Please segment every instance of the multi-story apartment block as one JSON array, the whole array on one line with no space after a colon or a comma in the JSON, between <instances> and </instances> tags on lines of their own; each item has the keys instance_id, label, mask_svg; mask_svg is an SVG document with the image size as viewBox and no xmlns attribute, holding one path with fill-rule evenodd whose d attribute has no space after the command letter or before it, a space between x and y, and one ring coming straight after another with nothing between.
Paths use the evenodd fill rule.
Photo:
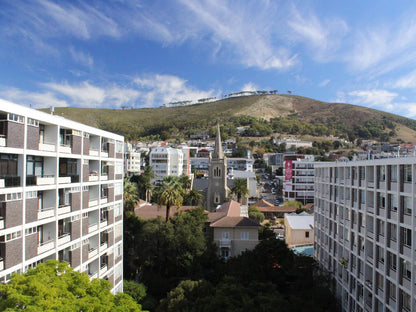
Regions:
<instances>
[{"instance_id":1,"label":"multi-story apartment block","mask_svg":"<svg viewBox=\"0 0 416 312\"><path fill-rule=\"evenodd\" d=\"M152 168L157 180L163 180L167 176L181 176L183 172L183 154L182 150L166 147L158 147L152 149L149 156L150 165Z\"/></svg>"},{"instance_id":2,"label":"multi-story apartment block","mask_svg":"<svg viewBox=\"0 0 416 312\"><path fill-rule=\"evenodd\" d=\"M69 120L0 100L0 282L7 282L13 272L23 272L41 262L51 259L65 260L77 270L87 272L92 279L96 277L107 279L113 284L113 292L123 291L122 245L123 237L123 137Z\"/></svg>"},{"instance_id":3,"label":"multi-story apartment block","mask_svg":"<svg viewBox=\"0 0 416 312\"><path fill-rule=\"evenodd\" d=\"M124 172L125 172L127 176L137 175L140 174L141 166L141 153L136 151L135 147L130 143L125 143L124 156Z\"/></svg>"},{"instance_id":4,"label":"multi-story apartment block","mask_svg":"<svg viewBox=\"0 0 416 312\"><path fill-rule=\"evenodd\" d=\"M295 200L301 202L305 205L305 204L314 202L314 166L315 162L307 159L300 159L296 160L286 160L284 163L285 174L284 191L284 200Z\"/></svg>"},{"instance_id":5,"label":"multi-story apartment block","mask_svg":"<svg viewBox=\"0 0 416 312\"><path fill-rule=\"evenodd\" d=\"M315 163L315 232L314 255L322 267L332 278L334 291L340 302L343 311L416 311L416 269L416 254L415 250L416 228L415 198L416 192L416 157L411 157L361 161L321 163Z\"/></svg>"},{"instance_id":6,"label":"multi-story apartment block","mask_svg":"<svg viewBox=\"0 0 416 312\"><path fill-rule=\"evenodd\" d=\"M250 158L228 158L227 156L227 167L234 170L241 171L253 172L254 159ZM199 172L208 173L209 162L209 158L207 157L192 157L190 160L191 169L199 171Z\"/></svg>"}]
</instances>

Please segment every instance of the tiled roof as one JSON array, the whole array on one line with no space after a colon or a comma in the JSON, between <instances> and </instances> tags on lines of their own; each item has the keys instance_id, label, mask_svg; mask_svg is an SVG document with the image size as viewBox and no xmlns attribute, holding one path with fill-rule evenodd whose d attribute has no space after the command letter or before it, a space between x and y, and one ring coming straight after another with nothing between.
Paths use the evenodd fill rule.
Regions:
<instances>
[{"instance_id":1,"label":"tiled roof","mask_svg":"<svg viewBox=\"0 0 416 312\"><path fill-rule=\"evenodd\" d=\"M231 201L225 203L219 208L214 212L209 213L209 219L211 227L261 227L258 221L249 218L241 215L241 204L235 201L231 200Z\"/></svg>"},{"instance_id":2,"label":"tiled roof","mask_svg":"<svg viewBox=\"0 0 416 312\"><path fill-rule=\"evenodd\" d=\"M245 217L230 217L226 216L226 217L221 218L217 221L214 222L209 226L214 227L260 227L260 225L258 221Z\"/></svg>"},{"instance_id":3,"label":"tiled roof","mask_svg":"<svg viewBox=\"0 0 416 312\"><path fill-rule=\"evenodd\" d=\"M166 206L161 206L148 204L146 205L136 206L135 210L134 211L135 215L143 219L153 219L158 217L159 216L163 218L167 217L166 216ZM170 213L170 217L171 217L179 212L176 206L172 206L171 209ZM198 206L182 206L179 211L185 211L193 209L197 207Z\"/></svg>"}]
</instances>

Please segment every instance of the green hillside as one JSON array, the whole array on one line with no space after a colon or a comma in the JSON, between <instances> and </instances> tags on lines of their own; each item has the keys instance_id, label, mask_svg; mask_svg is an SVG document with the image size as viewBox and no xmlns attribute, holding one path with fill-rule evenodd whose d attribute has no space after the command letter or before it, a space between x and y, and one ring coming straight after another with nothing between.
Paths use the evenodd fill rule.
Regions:
<instances>
[{"instance_id":1,"label":"green hillside","mask_svg":"<svg viewBox=\"0 0 416 312\"><path fill-rule=\"evenodd\" d=\"M275 133L282 133L312 135L335 135L350 138L377 139L381 141L395 140L399 139L405 142L416 143L416 121L411 119L380 111L355 105L323 102L304 97L292 95L254 95L241 97L229 98L208 103L184 106L119 110L105 109L55 108L55 114L96 127L121 134L130 140L152 135L161 135L164 139L179 135L185 138L190 134L198 130L210 130L215 124L217 120L221 123L229 135L233 135L233 129L238 126L243 126L254 129L250 135L265 136Z\"/></svg>"}]
</instances>

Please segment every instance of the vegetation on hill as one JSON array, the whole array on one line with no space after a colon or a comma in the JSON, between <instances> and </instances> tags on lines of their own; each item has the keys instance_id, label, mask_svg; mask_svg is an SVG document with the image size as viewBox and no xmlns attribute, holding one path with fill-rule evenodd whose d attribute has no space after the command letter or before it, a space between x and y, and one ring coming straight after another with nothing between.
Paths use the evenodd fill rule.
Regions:
<instances>
[{"instance_id":1,"label":"vegetation on hill","mask_svg":"<svg viewBox=\"0 0 416 312\"><path fill-rule=\"evenodd\" d=\"M221 123L224 136L236 135L236 127L247 127L246 136L266 136L273 133L302 134L307 134L315 136L325 136L332 135L347 138L351 141L357 138L387 141L392 138L401 137L409 138L416 137L416 121L403 117L368 108L348 104L326 103L303 97L292 95L286 95L268 94L227 98L213 102L185 106L119 110L103 109L55 108L55 114L93 126L124 135L127 140L137 140L144 137L165 140L175 138L181 140L201 130L209 130L213 135L217 119Z\"/></svg>"}]
</instances>

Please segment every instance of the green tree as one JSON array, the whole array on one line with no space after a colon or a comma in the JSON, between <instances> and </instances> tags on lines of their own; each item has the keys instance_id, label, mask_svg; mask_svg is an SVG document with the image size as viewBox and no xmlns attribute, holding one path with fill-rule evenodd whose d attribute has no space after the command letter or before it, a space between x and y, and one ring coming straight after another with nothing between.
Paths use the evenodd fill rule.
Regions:
<instances>
[{"instance_id":1,"label":"green tree","mask_svg":"<svg viewBox=\"0 0 416 312\"><path fill-rule=\"evenodd\" d=\"M294 200L288 200L290 201L285 201L283 204L283 206L298 207L300 207L301 209L302 204L301 202Z\"/></svg>"},{"instance_id":2,"label":"green tree","mask_svg":"<svg viewBox=\"0 0 416 312\"><path fill-rule=\"evenodd\" d=\"M184 202L192 206L195 205L193 204L199 205L203 197L199 191L195 189L191 189L184 197Z\"/></svg>"},{"instance_id":3,"label":"green tree","mask_svg":"<svg viewBox=\"0 0 416 312\"><path fill-rule=\"evenodd\" d=\"M125 178L124 181L124 188L123 197L124 203L123 201L124 207L124 211L127 213L134 213L134 210L135 206L139 199L138 194L138 190L136 184L130 181L129 179Z\"/></svg>"},{"instance_id":4,"label":"green tree","mask_svg":"<svg viewBox=\"0 0 416 312\"><path fill-rule=\"evenodd\" d=\"M181 184L178 178L171 176L166 176L162 182L156 189L157 195L157 202L159 206L166 205L166 222L168 222L170 214L171 208L173 206L177 206L179 210L182 205L183 201L183 189Z\"/></svg>"},{"instance_id":5,"label":"green tree","mask_svg":"<svg viewBox=\"0 0 416 312\"><path fill-rule=\"evenodd\" d=\"M154 187L154 186L151 182L151 180L155 178L153 171L151 166L146 166L144 172L140 175L135 175L129 179L133 182L137 183L137 185L139 192L139 196L147 202L149 202L151 198Z\"/></svg>"},{"instance_id":6,"label":"green tree","mask_svg":"<svg viewBox=\"0 0 416 312\"><path fill-rule=\"evenodd\" d=\"M33 311L129 311L142 311L140 306L128 295L121 293L114 295L110 292L111 288L110 282L100 279L94 279L91 281L86 273L82 273L75 271L65 262L61 262L54 260L49 260L45 263L40 263L35 269L29 269L25 274L14 274L8 284L0 284L0 292L1 296L0 305L0 311L18 311L22 310Z\"/></svg>"},{"instance_id":7,"label":"green tree","mask_svg":"<svg viewBox=\"0 0 416 312\"><path fill-rule=\"evenodd\" d=\"M260 222L260 223L264 221L265 217L263 213L261 212L260 211L257 207L253 206L249 206L248 208L248 212L249 218L254 219Z\"/></svg>"},{"instance_id":8,"label":"green tree","mask_svg":"<svg viewBox=\"0 0 416 312\"><path fill-rule=\"evenodd\" d=\"M135 282L136 281L128 280L124 280L123 283L123 292L131 297L138 303L142 302L143 300L146 296L146 288L144 284Z\"/></svg>"},{"instance_id":9,"label":"green tree","mask_svg":"<svg viewBox=\"0 0 416 312\"><path fill-rule=\"evenodd\" d=\"M241 203L241 199L243 196L247 196L249 193L249 191L247 187L247 181L246 179L238 178L236 179L234 179L234 183L232 189L231 188L231 193L237 196L237 201Z\"/></svg>"}]
</instances>

